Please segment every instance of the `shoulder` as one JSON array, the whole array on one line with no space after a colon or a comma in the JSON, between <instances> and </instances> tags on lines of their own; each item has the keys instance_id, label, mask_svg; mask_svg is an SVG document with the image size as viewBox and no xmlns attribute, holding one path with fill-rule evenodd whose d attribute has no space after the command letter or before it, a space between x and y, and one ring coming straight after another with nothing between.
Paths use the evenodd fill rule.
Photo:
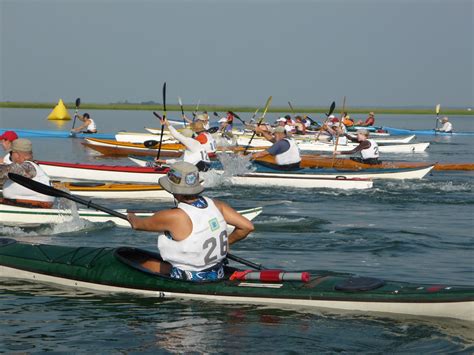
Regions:
<instances>
[{"instance_id":1,"label":"shoulder","mask_svg":"<svg viewBox=\"0 0 474 355\"><path fill-rule=\"evenodd\" d=\"M208 138L206 134L203 132L202 132L196 137L194 138L202 144L204 144L208 142Z\"/></svg>"}]
</instances>

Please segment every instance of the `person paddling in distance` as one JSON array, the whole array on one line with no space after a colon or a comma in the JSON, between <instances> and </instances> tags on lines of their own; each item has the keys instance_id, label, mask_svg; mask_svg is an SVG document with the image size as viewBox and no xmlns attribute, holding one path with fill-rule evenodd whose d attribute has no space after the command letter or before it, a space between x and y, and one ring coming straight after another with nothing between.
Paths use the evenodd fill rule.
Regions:
<instances>
[{"instance_id":1,"label":"person paddling in distance","mask_svg":"<svg viewBox=\"0 0 474 355\"><path fill-rule=\"evenodd\" d=\"M254 160L270 155L274 156L279 169L288 171L300 169L301 158L299 149L295 141L287 136L287 132L284 127L280 126L276 127L273 132L273 135L268 131L257 126L255 130L256 132L261 134L269 141L274 144L266 150L252 154L251 159Z\"/></svg>"},{"instance_id":2,"label":"person paddling in distance","mask_svg":"<svg viewBox=\"0 0 474 355\"><path fill-rule=\"evenodd\" d=\"M339 121L339 119L334 116L333 117L327 124L322 128L330 134L332 143L335 144L336 140L338 141L338 145L347 145L348 141L345 135L346 133L347 135L347 129L345 125Z\"/></svg>"},{"instance_id":3,"label":"person paddling in distance","mask_svg":"<svg viewBox=\"0 0 474 355\"><path fill-rule=\"evenodd\" d=\"M3 157L0 157L0 164L10 164L12 163L11 154L11 147L13 142L17 139L18 139L18 135L13 131L5 131L0 137L3 149L8 153Z\"/></svg>"},{"instance_id":4,"label":"person paddling in distance","mask_svg":"<svg viewBox=\"0 0 474 355\"><path fill-rule=\"evenodd\" d=\"M442 125L442 127L437 130L436 131L448 133L452 133L453 131L453 126L451 122L450 123L448 117L443 117L440 121Z\"/></svg>"},{"instance_id":5,"label":"person paddling in distance","mask_svg":"<svg viewBox=\"0 0 474 355\"><path fill-rule=\"evenodd\" d=\"M209 170L211 164L209 156L207 152L207 148L210 149L210 144L207 145L202 143L194 138L195 135L192 129L202 129L202 123L198 122L191 123L190 128L185 128L178 132L174 127L170 125L168 119L161 119L161 124L165 126L173 137L186 147L185 148L182 160L196 166L201 171L205 171ZM161 164L173 164L179 161L176 159L158 159L154 162ZM206 132L209 136L211 135Z\"/></svg>"},{"instance_id":6,"label":"person paddling in distance","mask_svg":"<svg viewBox=\"0 0 474 355\"><path fill-rule=\"evenodd\" d=\"M11 146L11 155L12 163L8 165L0 165L0 180L3 184L3 202L1 203L27 207L32 207L51 208L53 205L54 197L41 194L24 187L8 178L8 173L13 173L21 175L43 184L50 185L50 179L40 166L34 162L33 157L31 141L21 138L14 140Z\"/></svg>"},{"instance_id":7,"label":"person paddling in distance","mask_svg":"<svg viewBox=\"0 0 474 355\"><path fill-rule=\"evenodd\" d=\"M346 134L339 130L339 134L344 136L351 141L359 143L353 150L347 151L336 151L334 155L347 155L360 154L360 157L351 157L351 160L362 163L372 165L381 164L381 161L379 159L379 149L377 143L373 140L369 138L369 131L365 129L358 129L356 137Z\"/></svg>"},{"instance_id":8,"label":"person paddling in distance","mask_svg":"<svg viewBox=\"0 0 474 355\"><path fill-rule=\"evenodd\" d=\"M76 128L71 130L71 132L75 132L78 133L80 132L88 134L92 134L97 133L97 128L94 120L89 117L91 116L87 113L84 113L82 116L80 115L77 116L78 119L84 123L80 126Z\"/></svg>"},{"instance_id":9,"label":"person paddling in distance","mask_svg":"<svg viewBox=\"0 0 474 355\"><path fill-rule=\"evenodd\" d=\"M370 112L367 119L363 123L360 119L356 124L357 126L361 126L366 127L373 126L375 123L375 114L374 112Z\"/></svg>"},{"instance_id":10,"label":"person paddling in distance","mask_svg":"<svg viewBox=\"0 0 474 355\"><path fill-rule=\"evenodd\" d=\"M204 189L199 179L199 172L194 165L184 162L180 162L171 166L170 170L167 175L159 179L159 184L174 196L176 208L160 211L148 218L140 218L132 213L127 214L129 221L134 229L155 232L164 232L158 238L158 246L163 262L153 261L146 261L141 265L152 271L167 275L174 279L193 281L216 281L224 278L224 264L230 245L247 237L254 229L253 224L224 202L201 196ZM227 236L227 224L234 226L234 231Z\"/></svg>"}]
</instances>

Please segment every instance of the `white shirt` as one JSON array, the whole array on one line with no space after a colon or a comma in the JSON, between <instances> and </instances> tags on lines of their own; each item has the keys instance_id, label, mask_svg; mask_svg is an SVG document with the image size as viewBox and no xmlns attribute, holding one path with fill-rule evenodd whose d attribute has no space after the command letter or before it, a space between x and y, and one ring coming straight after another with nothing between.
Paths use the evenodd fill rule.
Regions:
<instances>
[{"instance_id":1,"label":"white shirt","mask_svg":"<svg viewBox=\"0 0 474 355\"><path fill-rule=\"evenodd\" d=\"M4 156L3 160L3 164L6 165L12 164L11 156L11 152L9 152Z\"/></svg>"},{"instance_id":2,"label":"white shirt","mask_svg":"<svg viewBox=\"0 0 474 355\"><path fill-rule=\"evenodd\" d=\"M93 132L97 130L96 125L94 120L89 118L90 123L89 124L86 129L88 131Z\"/></svg>"},{"instance_id":3,"label":"white shirt","mask_svg":"<svg viewBox=\"0 0 474 355\"><path fill-rule=\"evenodd\" d=\"M299 149L297 145L294 140L287 138L283 139L286 140L290 145L290 147L286 152L279 154L276 155L275 158L277 165L286 165L299 163L301 160Z\"/></svg>"},{"instance_id":4,"label":"white shirt","mask_svg":"<svg viewBox=\"0 0 474 355\"><path fill-rule=\"evenodd\" d=\"M379 158L379 149L377 144L374 140L370 139L367 140L370 142L370 147L366 149L361 150L360 152L363 159L368 159Z\"/></svg>"},{"instance_id":5,"label":"white shirt","mask_svg":"<svg viewBox=\"0 0 474 355\"><path fill-rule=\"evenodd\" d=\"M185 150L183 156L183 161L188 162L194 165L198 164L201 161L210 162L210 159L206 151L205 146L198 141L193 138L187 137L178 132L173 126L169 126L169 130L171 135L177 140L185 146ZM179 160L174 159L170 159L165 161L170 164L174 163Z\"/></svg>"},{"instance_id":6,"label":"white shirt","mask_svg":"<svg viewBox=\"0 0 474 355\"><path fill-rule=\"evenodd\" d=\"M441 128L440 127L440 131L447 132L452 132L453 130L453 126L451 122L445 122Z\"/></svg>"},{"instance_id":7,"label":"white shirt","mask_svg":"<svg viewBox=\"0 0 474 355\"><path fill-rule=\"evenodd\" d=\"M192 230L190 235L185 239L180 241L176 241L163 234L158 237L158 247L162 258L173 266L186 271L201 271L213 267L224 259L227 255L228 246L227 231L227 224L222 214L213 201L209 198L204 197L208 205L206 208L200 208L184 203L179 203L177 207L186 213L192 221Z\"/></svg>"}]
</instances>

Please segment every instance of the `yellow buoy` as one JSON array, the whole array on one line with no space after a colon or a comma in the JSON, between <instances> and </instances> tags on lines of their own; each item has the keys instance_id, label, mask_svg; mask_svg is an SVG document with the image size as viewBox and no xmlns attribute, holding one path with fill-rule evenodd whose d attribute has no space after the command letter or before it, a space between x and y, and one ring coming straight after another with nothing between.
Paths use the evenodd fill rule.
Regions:
<instances>
[{"instance_id":1,"label":"yellow buoy","mask_svg":"<svg viewBox=\"0 0 474 355\"><path fill-rule=\"evenodd\" d=\"M59 99L59 101L47 118L49 120L71 120L71 118L67 109L62 99Z\"/></svg>"}]
</instances>

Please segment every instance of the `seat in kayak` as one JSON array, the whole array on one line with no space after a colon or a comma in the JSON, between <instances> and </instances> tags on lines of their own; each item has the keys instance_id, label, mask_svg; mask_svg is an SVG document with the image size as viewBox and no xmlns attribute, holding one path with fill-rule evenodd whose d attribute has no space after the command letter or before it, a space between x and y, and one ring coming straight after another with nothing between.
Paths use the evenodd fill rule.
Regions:
<instances>
[{"instance_id":1,"label":"seat in kayak","mask_svg":"<svg viewBox=\"0 0 474 355\"><path fill-rule=\"evenodd\" d=\"M346 279L335 285L335 290L340 291L356 292L363 291L368 291L376 289L381 287L385 285L385 281L376 278L366 277L351 277Z\"/></svg>"},{"instance_id":2,"label":"seat in kayak","mask_svg":"<svg viewBox=\"0 0 474 355\"><path fill-rule=\"evenodd\" d=\"M105 184L106 183L94 182L71 182L70 181L69 186L76 187L95 187L104 186Z\"/></svg>"}]
</instances>

